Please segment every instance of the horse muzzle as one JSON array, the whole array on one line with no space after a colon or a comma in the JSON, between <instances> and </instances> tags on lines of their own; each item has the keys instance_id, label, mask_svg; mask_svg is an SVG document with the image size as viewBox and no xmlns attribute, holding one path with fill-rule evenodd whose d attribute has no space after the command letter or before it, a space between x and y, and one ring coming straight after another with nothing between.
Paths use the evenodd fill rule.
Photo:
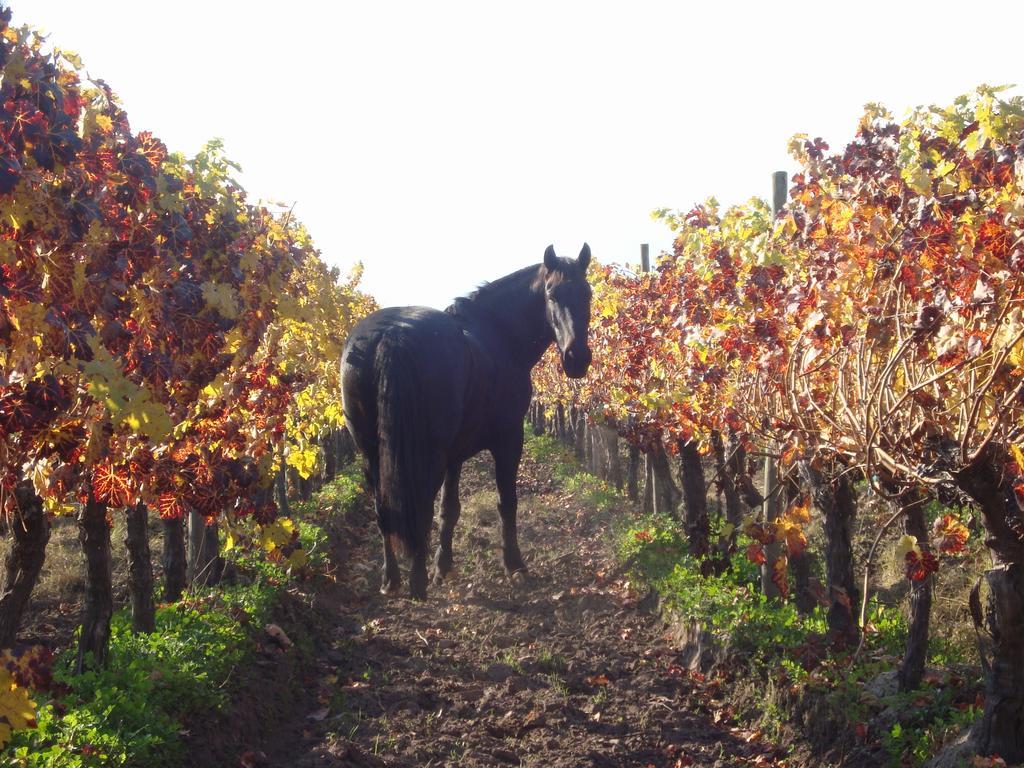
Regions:
<instances>
[{"instance_id":1,"label":"horse muzzle","mask_svg":"<svg viewBox=\"0 0 1024 768\"><path fill-rule=\"evenodd\" d=\"M592 353L588 346L573 346L566 349L561 355L563 368L564 371L569 378L578 379L584 377L588 370L592 360Z\"/></svg>"}]
</instances>

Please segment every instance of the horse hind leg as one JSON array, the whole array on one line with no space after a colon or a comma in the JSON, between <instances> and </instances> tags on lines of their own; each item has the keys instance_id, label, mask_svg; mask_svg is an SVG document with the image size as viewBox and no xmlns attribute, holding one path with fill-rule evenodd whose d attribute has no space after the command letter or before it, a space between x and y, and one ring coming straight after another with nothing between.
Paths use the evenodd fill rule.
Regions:
<instances>
[{"instance_id":1,"label":"horse hind leg","mask_svg":"<svg viewBox=\"0 0 1024 768\"><path fill-rule=\"evenodd\" d=\"M374 509L382 541L383 556L382 577L380 593L386 595L394 595L400 590L401 582L400 571L392 540L392 534L386 527L385 522L388 518L384 510L380 490L380 477L376 445L362 449L365 457L363 468L364 477L368 486L372 490L374 501Z\"/></svg>"},{"instance_id":2,"label":"horse hind leg","mask_svg":"<svg viewBox=\"0 0 1024 768\"><path fill-rule=\"evenodd\" d=\"M382 584L379 592L384 595L396 595L401 589L401 576L398 561L395 552L391 534L381 530L383 546L384 561L382 571Z\"/></svg>"},{"instance_id":3,"label":"horse hind leg","mask_svg":"<svg viewBox=\"0 0 1024 768\"><path fill-rule=\"evenodd\" d=\"M442 495L440 535L440 540L435 557L433 577L434 584L439 586L450 573L453 565L453 555L452 548L454 531L461 513L461 505L459 495L459 487L462 464L449 468L444 480Z\"/></svg>"}]
</instances>

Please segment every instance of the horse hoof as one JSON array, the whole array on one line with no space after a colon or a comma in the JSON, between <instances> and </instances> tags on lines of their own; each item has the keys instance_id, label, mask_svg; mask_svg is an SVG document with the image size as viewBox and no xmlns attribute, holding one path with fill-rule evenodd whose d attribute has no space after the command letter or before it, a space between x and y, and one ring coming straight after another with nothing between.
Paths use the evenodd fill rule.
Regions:
<instances>
[{"instance_id":1,"label":"horse hoof","mask_svg":"<svg viewBox=\"0 0 1024 768\"><path fill-rule=\"evenodd\" d=\"M444 572L440 569L435 569L432 575L431 580L432 585L436 587L441 587L451 574L451 571Z\"/></svg>"},{"instance_id":2,"label":"horse hoof","mask_svg":"<svg viewBox=\"0 0 1024 768\"><path fill-rule=\"evenodd\" d=\"M400 590L400 585L397 580L393 581L387 581L383 583L380 589L380 593L385 596L395 596Z\"/></svg>"},{"instance_id":3,"label":"horse hoof","mask_svg":"<svg viewBox=\"0 0 1024 768\"><path fill-rule=\"evenodd\" d=\"M422 602L427 600L427 591L425 587L419 588L410 588L410 598L415 601Z\"/></svg>"},{"instance_id":4,"label":"horse hoof","mask_svg":"<svg viewBox=\"0 0 1024 768\"><path fill-rule=\"evenodd\" d=\"M516 589L524 589L528 587L530 582L530 578L528 573L524 567L509 574L509 579L512 585Z\"/></svg>"},{"instance_id":5,"label":"horse hoof","mask_svg":"<svg viewBox=\"0 0 1024 768\"><path fill-rule=\"evenodd\" d=\"M410 574L409 585L409 594L412 599L418 601L425 601L427 598L427 573L425 568L423 570Z\"/></svg>"}]
</instances>

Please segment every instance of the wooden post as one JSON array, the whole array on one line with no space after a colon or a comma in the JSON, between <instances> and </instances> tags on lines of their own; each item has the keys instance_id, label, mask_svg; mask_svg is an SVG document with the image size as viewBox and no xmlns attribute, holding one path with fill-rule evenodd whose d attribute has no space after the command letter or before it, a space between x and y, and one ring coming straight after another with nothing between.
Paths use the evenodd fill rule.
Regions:
<instances>
[{"instance_id":1,"label":"wooden post","mask_svg":"<svg viewBox=\"0 0 1024 768\"><path fill-rule=\"evenodd\" d=\"M650 450L644 454L643 463L645 475L644 493L642 499L642 511L645 515L654 513L654 486L653 467L650 454Z\"/></svg>"},{"instance_id":2,"label":"wooden post","mask_svg":"<svg viewBox=\"0 0 1024 768\"><path fill-rule=\"evenodd\" d=\"M638 447L631 443L628 446L628 460L626 485L628 498L633 501L637 501L639 494L639 481L640 453Z\"/></svg>"},{"instance_id":3,"label":"wooden post","mask_svg":"<svg viewBox=\"0 0 1024 768\"><path fill-rule=\"evenodd\" d=\"M602 468L603 464L602 457L601 427L595 423L588 428L589 441L588 462L588 469L591 474L597 477L603 477L604 473Z\"/></svg>"},{"instance_id":4,"label":"wooden post","mask_svg":"<svg viewBox=\"0 0 1024 768\"><path fill-rule=\"evenodd\" d=\"M777 171L772 174L773 193L772 206L773 216L777 216L788 200L788 179L786 171Z\"/></svg>"},{"instance_id":5,"label":"wooden post","mask_svg":"<svg viewBox=\"0 0 1024 768\"><path fill-rule=\"evenodd\" d=\"M677 518L679 513L679 504L682 498L682 493L673 480L669 458L662 439L660 437L653 443L648 455L648 462L651 468L653 484L653 505L655 514L666 515Z\"/></svg>"},{"instance_id":6,"label":"wooden post","mask_svg":"<svg viewBox=\"0 0 1024 768\"><path fill-rule=\"evenodd\" d=\"M583 450L584 454L583 463L587 471L591 474L595 474L594 441L593 428L589 420L584 420L583 431Z\"/></svg>"},{"instance_id":7,"label":"wooden post","mask_svg":"<svg viewBox=\"0 0 1024 768\"><path fill-rule=\"evenodd\" d=\"M618 432L613 428L607 427L605 437L605 445L607 454L608 466L609 482L614 485L617 490L621 491L623 487L623 480L621 460L619 449L619 437Z\"/></svg>"},{"instance_id":8,"label":"wooden post","mask_svg":"<svg viewBox=\"0 0 1024 768\"><path fill-rule=\"evenodd\" d=\"M582 409L574 406L572 409L573 413L574 435L574 449L576 458L580 463L585 464L586 460L586 449L587 443L586 420Z\"/></svg>"},{"instance_id":9,"label":"wooden post","mask_svg":"<svg viewBox=\"0 0 1024 768\"><path fill-rule=\"evenodd\" d=\"M763 483L763 494L764 498L763 513L765 522L773 522L779 515L781 510L780 495L775 489L778 483L778 472L774 457L768 456L764 460ZM781 545L776 542L765 547L766 562L761 566L761 583L763 592L768 598L778 599L782 595L772 578L777 560L781 557ZM777 216L787 201L787 175L785 171L775 171L772 176L772 203L773 217Z\"/></svg>"},{"instance_id":10,"label":"wooden post","mask_svg":"<svg viewBox=\"0 0 1024 768\"><path fill-rule=\"evenodd\" d=\"M643 461L645 475L644 494L642 498L642 510L644 514L649 514L653 513L655 507L654 496L655 491L654 488L655 482L654 477L653 466L650 447L644 452ZM641 244L641 272L650 272L649 244Z\"/></svg>"}]
</instances>

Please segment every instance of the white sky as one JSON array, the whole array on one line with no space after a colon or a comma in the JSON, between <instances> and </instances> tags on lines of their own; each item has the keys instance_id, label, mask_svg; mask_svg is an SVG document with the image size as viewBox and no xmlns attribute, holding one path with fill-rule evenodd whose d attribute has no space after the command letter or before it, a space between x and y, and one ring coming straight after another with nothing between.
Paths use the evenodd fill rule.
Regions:
<instances>
[{"instance_id":1,"label":"white sky","mask_svg":"<svg viewBox=\"0 0 1024 768\"><path fill-rule=\"evenodd\" d=\"M244 167L242 181L253 197L293 203L329 262L345 268L359 259L366 265L365 285L383 304L443 305L478 284L539 260L549 242L563 255L575 255L585 239L601 261L637 261L641 241L658 251L670 246L670 232L648 216L657 207L686 208L712 194L726 204L769 194L771 171L790 168L785 143L794 132L821 135L836 149L851 138L864 103L879 100L900 116L912 105L949 102L979 84L1024 83L1021 42L1024 2L878 0L795 2L574 2L409 0L312 1L11 0L15 22L44 28L55 45L80 52L89 71L118 91L136 130L151 130L173 149L191 153L212 136L223 138L228 155Z\"/></svg>"}]
</instances>

